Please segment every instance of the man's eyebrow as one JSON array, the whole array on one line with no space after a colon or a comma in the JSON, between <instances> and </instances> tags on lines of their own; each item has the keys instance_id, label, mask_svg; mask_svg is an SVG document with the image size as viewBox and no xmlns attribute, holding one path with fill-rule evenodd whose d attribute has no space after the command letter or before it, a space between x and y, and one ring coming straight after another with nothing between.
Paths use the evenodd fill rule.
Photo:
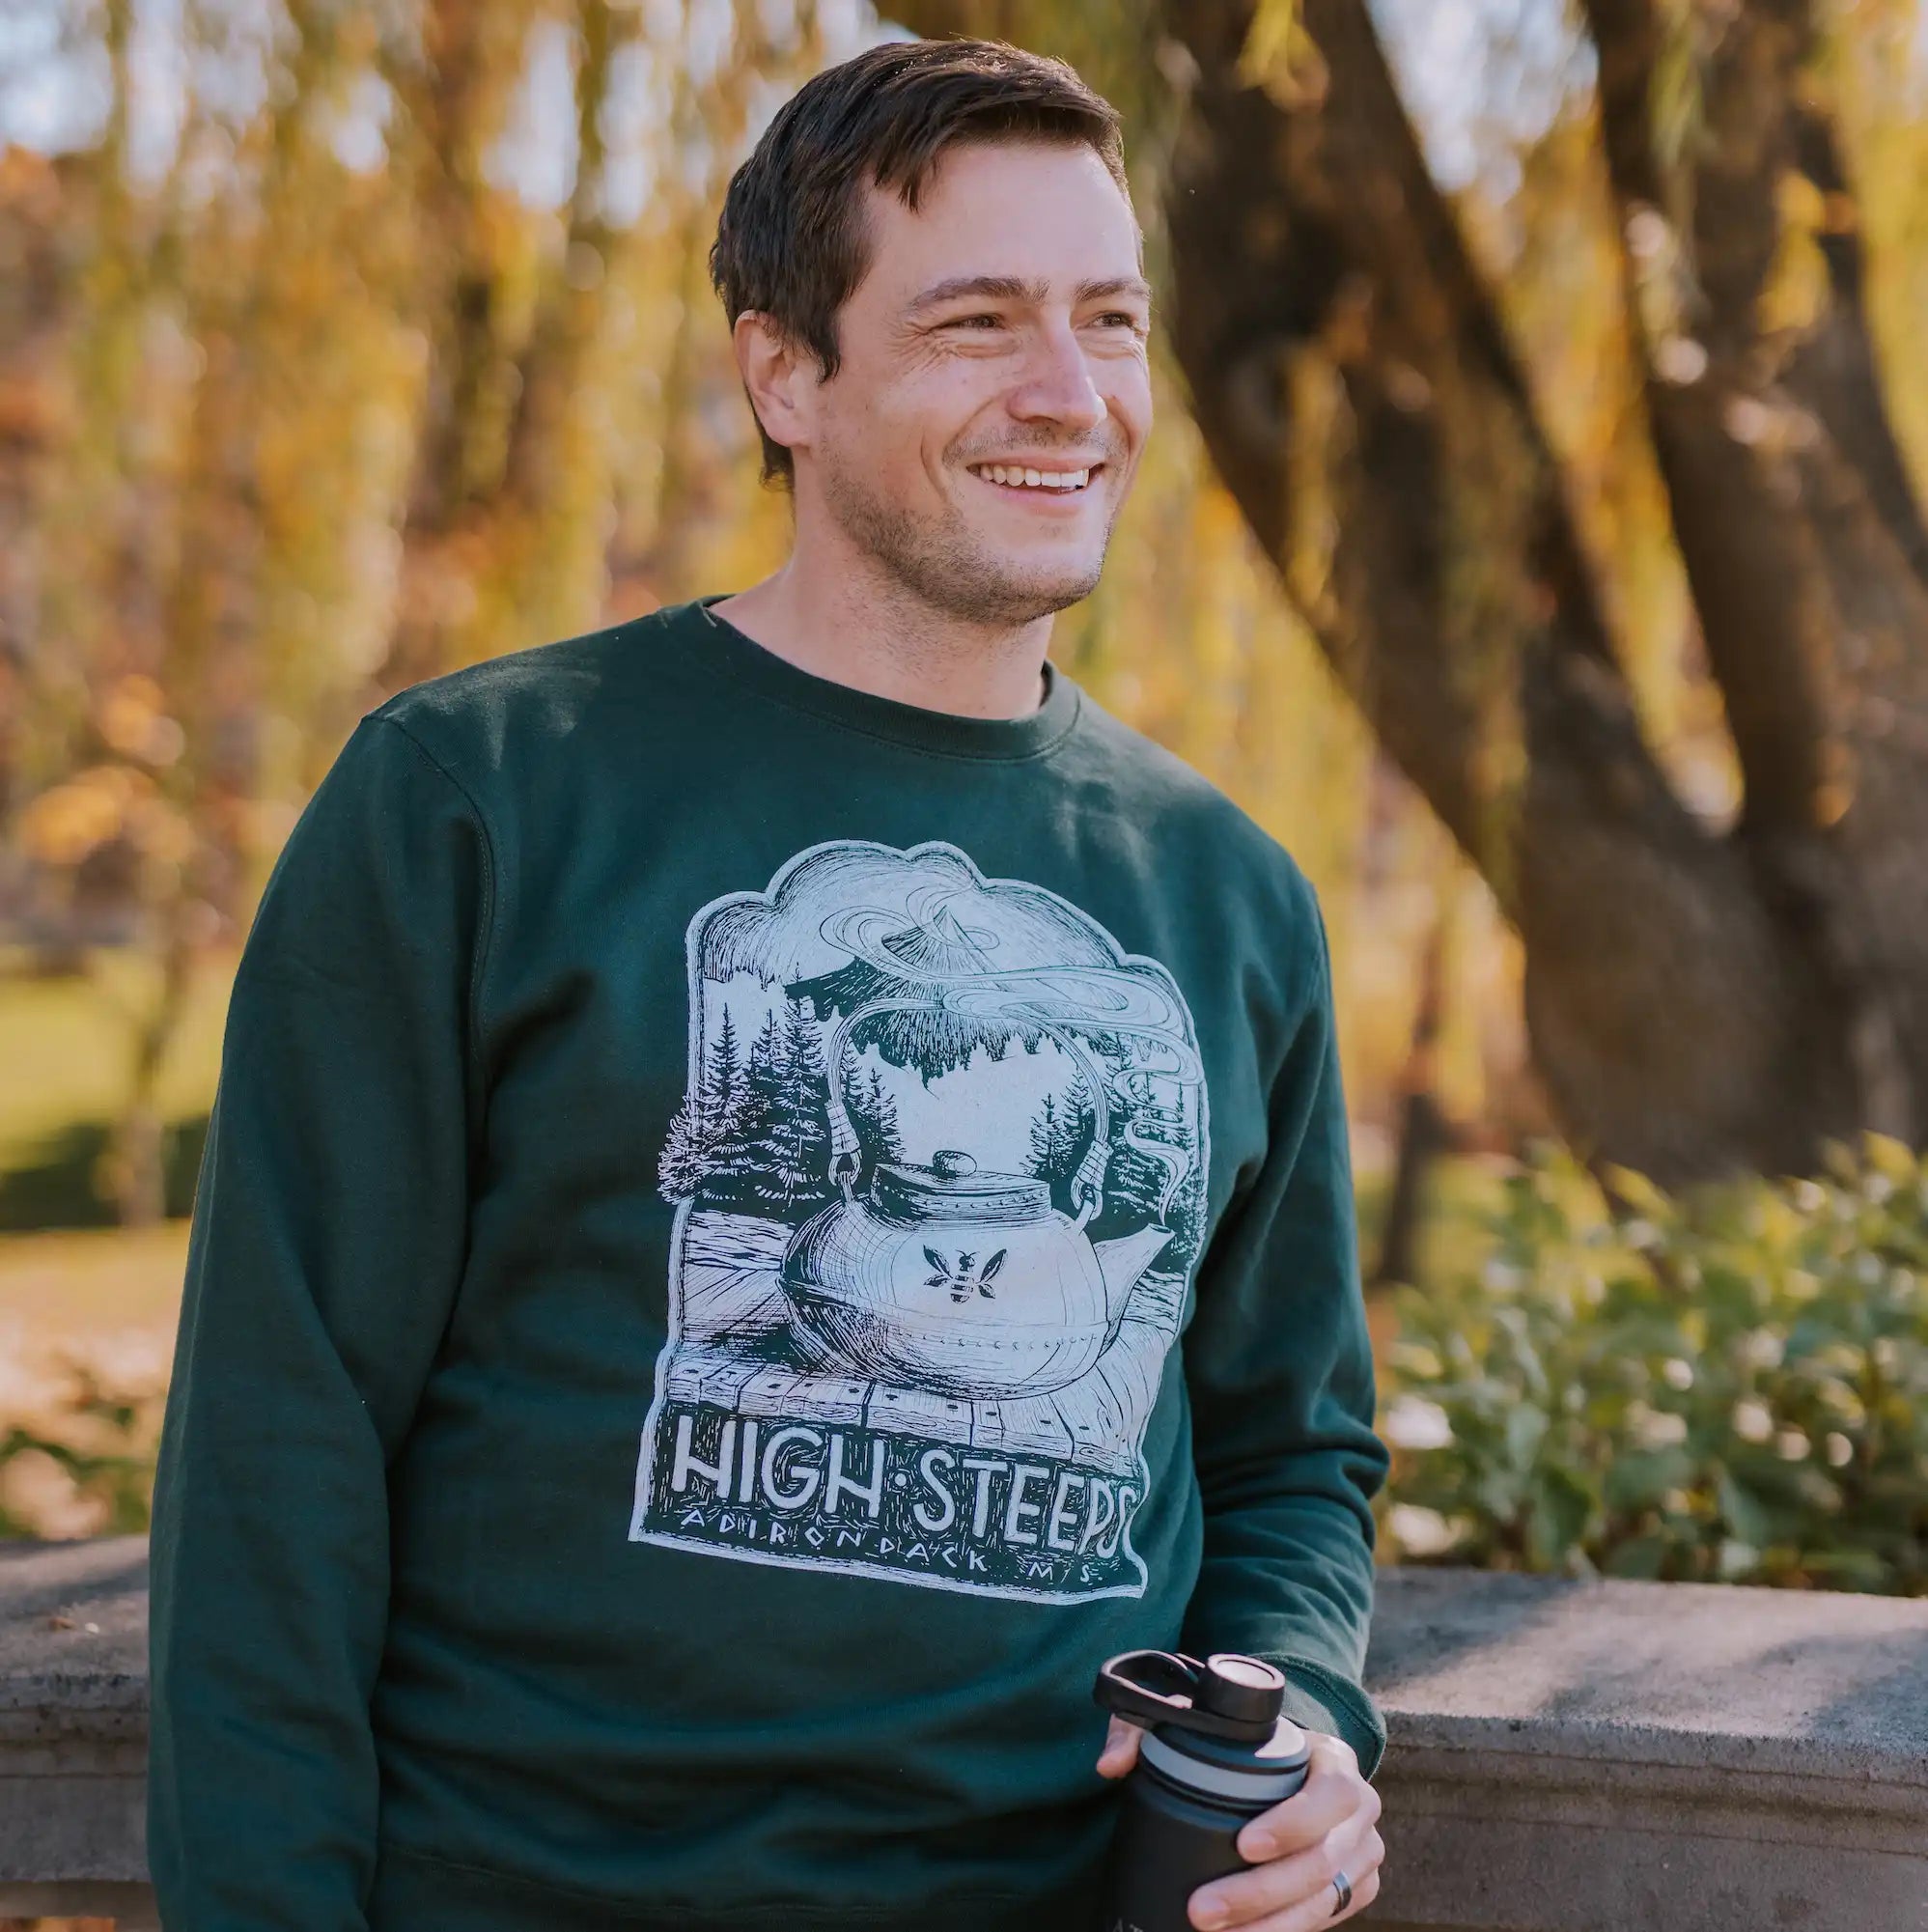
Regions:
<instances>
[{"instance_id":1,"label":"man's eyebrow","mask_svg":"<svg viewBox=\"0 0 1928 1932\"><path fill-rule=\"evenodd\" d=\"M1042 280L1026 280L1011 276L983 275L952 277L922 291L906 306L912 314L956 299L974 297L987 299L1020 301L1039 305L1048 299L1048 284ZM1082 281L1075 291L1075 303L1079 305L1094 300L1120 296L1135 298L1149 304L1154 296L1151 285L1141 277L1125 276Z\"/></svg>"},{"instance_id":2,"label":"man's eyebrow","mask_svg":"<svg viewBox=\"0 0 1928 1932\"><path fill-rule=\"evenodd\" d=\"M1028 281L1009 276L981 275L949 278L922 291L907 306L909 311L922 310L950 300L973 296L987 298L1041 303L1048 298L1048 287L1044 281Z\"/></svg>"},{"instance_id":3,"label":"man's eyebrow","mask_svg":"<svg viewBox=\"0 0 1928 1932\"><path fill-rule=\"evenodd\" d=\"M1150 305L1154 293L1150 284L1140 276L1085 281L1079 284L1076 293L1076 303L1117 296L1132 296Z\"/></svg>"}]
</instances>

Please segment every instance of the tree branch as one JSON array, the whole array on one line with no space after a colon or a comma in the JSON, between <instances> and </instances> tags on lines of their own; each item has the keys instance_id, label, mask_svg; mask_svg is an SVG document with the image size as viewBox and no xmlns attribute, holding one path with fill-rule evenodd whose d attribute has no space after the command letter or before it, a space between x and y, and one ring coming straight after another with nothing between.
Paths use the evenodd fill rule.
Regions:
<instances>
[{"instance_id":1,"label":"tree branch","mask_svg":"<svg viewBox=\"0 0 1928 1932\"><path fill-rule=\"evenodd\" d=\"M1757 1117L1813 989L1799 962L1788 963L1745 854L1705 828L1676 798L1641 737L1597 589L1523 369L1425 162L1360 0L1305 0L1300 14L1317 68L1255 86L1242 65L1252 10L1238 0L1167 0L1167 22L1197 67L1168 201L1177 348L1214 462L1280 568L1302 615L1382 739L1480 869L1526 941L1528 1017L1538 1064L1568 1128L1580 1142L1659 1173L1704 1171L1741 1150L1772 1158Z\"/></svg>"}]
</instances>

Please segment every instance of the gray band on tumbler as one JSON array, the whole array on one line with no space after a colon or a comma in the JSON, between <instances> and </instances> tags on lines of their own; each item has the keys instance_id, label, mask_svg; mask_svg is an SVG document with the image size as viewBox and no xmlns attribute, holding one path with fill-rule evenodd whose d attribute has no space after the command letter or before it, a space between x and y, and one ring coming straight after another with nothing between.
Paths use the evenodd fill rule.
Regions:
<instances>
[{"instance_id":1,"label":"gray band on tumbler","mask_svg":"<svg viewBox=\"0 0 1928 1932\"><path fill-rule=\"evenodd\" d=\"M1162 1743L1154 1733L1146 1732L1141 1741L1140 1753L1149 1764L1178 1783L1212 1795L1247 1801L1269 1801L1289 1797L1302 1784L1307 1767L1302 1762L1278 1773L1252 1773L1208 1764L1177 1751Z\"/></svg>"}]
</instances>

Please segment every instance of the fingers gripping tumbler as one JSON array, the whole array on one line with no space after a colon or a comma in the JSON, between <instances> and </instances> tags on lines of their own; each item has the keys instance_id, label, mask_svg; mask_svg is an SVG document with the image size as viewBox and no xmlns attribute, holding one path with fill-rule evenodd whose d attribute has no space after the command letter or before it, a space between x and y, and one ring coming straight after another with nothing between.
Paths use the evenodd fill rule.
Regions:
<instances>
[{"instance_id":1,"label":"fingers gripping tumbler","mask_svg":"<svg viewBox=\"0 0 1928 1932\"><path fill-rule=\"evenodd\" d=\"M1204 1661L1157 1651L1124 1653L1102 1666L1093 1694L1099 1705L1146 1731L1137 1764L1127 1780L1107 1874L1102 1932L1190 1932L1187 1904L1196 1887L1246 1866L1234 1842L1244 1823L1298 1791L1308 1777L1309 1751L1304 1733L1279 1720L1285 1680L1273 1666L1242 1655L1218 1654Z\"/></svg>"}]
</instances>

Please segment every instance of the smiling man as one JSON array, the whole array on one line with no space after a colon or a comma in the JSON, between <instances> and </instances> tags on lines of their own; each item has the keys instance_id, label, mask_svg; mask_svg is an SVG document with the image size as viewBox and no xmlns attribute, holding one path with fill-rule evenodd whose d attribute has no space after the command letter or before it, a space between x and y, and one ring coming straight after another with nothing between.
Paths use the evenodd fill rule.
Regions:
<instances>
[{"instance_id":1,"label":"smiling man","mask_svg":"<svg viewBox=\"0 0 1928 1932\"><path fill-rule=\"evenodd\" d=\"M165 1923L185 1932L603 1932L610 1927L1093 1932L1104 1851L1138 1733L1104 1733L1089 1694L1100 1662L1132 1648L1245 1651L1275 1663L1313 1754L1307 1785L1243 1832L1249 1868L1192 1894L1193 1923L1298 1932L1357 1914L1377 1893L1379 1716L1358 1684L1372 1593L1370 1501L1381 1481L1326 945L1314 896L1288 856L1196 775L1109 717L1048 659L1053 613L1091 591L1151 425L1148 293L1112 110L1063 66L987 42L881 46L813 80L781 111L731 185L713 260L769 474L793 493L794 551L766 582L417 685L365 717L301 819L271 877L238 976L195 1219L154 1518L151 1853Z\"/></svg>"},{"instance_id":2,"label":"smiling man","mask_svg":"<svg viewBox=\"0 0 1928 1932\"><path fill-rule=\"evenodd\" d=\"M1146 350L1151 300L1116 139L1039 138L1075 110L1055 96L1077 87L1093 131L1110 126L1104 107L1065 70L1015 53L991 60L954 45L889 49L824 76L803 91L732 185L713 261L765 445L766 472L794 489L797 532L792 559L775 576L713 612L790 661L890 697L972 715L1010 717L1036 707L1052 613L1092 591L1152 419ZM1014 120L1004 139L985 137L997 120L976 103L953 125L906 108L920 82L933 106L968 75Z\"/></svg>"}]
</instances>

